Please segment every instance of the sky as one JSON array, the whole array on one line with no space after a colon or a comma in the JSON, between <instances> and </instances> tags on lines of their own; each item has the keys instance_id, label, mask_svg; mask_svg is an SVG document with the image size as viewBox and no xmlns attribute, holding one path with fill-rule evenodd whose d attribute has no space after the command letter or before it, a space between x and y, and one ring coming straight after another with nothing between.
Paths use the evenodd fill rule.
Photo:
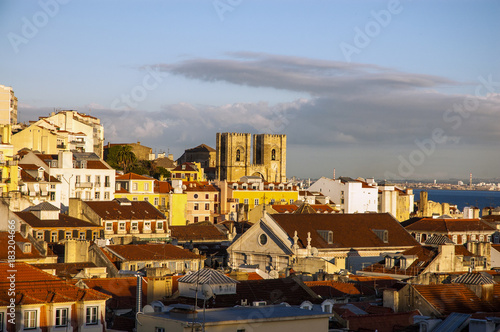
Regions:
<instances>
[{"instance_id":1,"label":"sky","mask_svg":"<svg viewBox=\"0 0 500 332\"><path fill-rule=\"evenodd\" d=\"M216 132L237 132L287 134L287 175L305 178L332 177L334 167L337 176L366 177L395 180L468 178L471 172L475 178L500 178L500 1L449 1L431 0L397 1L351 0L347 1L199 0L166 1L96 0L0 0L0 84L12 87L19 101L19 121L35 120L55 110L73 109L100 118L105 130L105 142L122 143L140 142L158 152L171 152L176 159L187 149L204 143L215 148Z\"/></svg>"}]
</instances>

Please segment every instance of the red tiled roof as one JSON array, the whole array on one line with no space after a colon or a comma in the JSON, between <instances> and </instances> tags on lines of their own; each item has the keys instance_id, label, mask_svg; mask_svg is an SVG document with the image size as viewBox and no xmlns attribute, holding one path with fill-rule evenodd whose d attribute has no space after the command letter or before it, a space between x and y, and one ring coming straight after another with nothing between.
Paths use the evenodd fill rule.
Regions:
<instances>
[{"instance_id":1,"label":"red tiled roof","mask_svg":"<svg viewBox=\"0 0 500 332\"><path fill-rule=\"evenodd\" d=\"M154 183L154 192L157 193L170 193L170 192L172 189L172 187L170 183L166 181L161 181L155 180Z\"/></svg>"},{"instance_id":2,"label":"red tiled roof","mask_svg":"<svg viewBox=\"0 0 500 332\"><path fill-rule=\"evenodd\" d=\"M129 205L120 205L120 203L115 200L111 201L84 201L98 216L104 220L156 220L164 220L167 218L152 205L148 202L144 201L131 201Z\"/></svg>"},{"instance_id":3,"label":"red tiled roof","mask_svg":"<svg viewBox=\"0 0 500 332\"><path fill-rule=\"evenodd\" d=\"M65 214L59 214L59 219L51 220L41 220L31 212L14 212L14 213L33 228L55 228L53 227L62 228L95 228L102 229L103 227L84 220L79 219L69 216Z\"/></svg>"},{"instance_id":4,"label":"red tiled roof","mask_svg":"<svg viewBox=\"0 0 500 332\"><path fill-rule=\"evenodd\" d=\"M217 192L219 191L216 187L212 185L207 182L196 182L193 181L189 182L185 182L186 188L184 191L188 191L195 192L199 191L208 192Z\"/></svg>"},{"instance_id":5,"label":"red tiled roof","mask_svg":"<svg viewBox=\"0 0 500 332\"><path fill-rule=\"evenodd\" d=\"M368 214L274 214L270 216L281 226L290 237L294 237L294 232L297 231L299 239L299 247L305 248L307 244L308 231L310 233L311 239L311 246L319 248L361 248L384 247L408 247L418 245L418 243L389 213L372 213ZM325 240L318 232L318 230L333 231L333 244L328 244ZM388 230L388 240L386 243L376 235L374 230Z\"/></svg>"},{"instance_id":6,"label":"red tiled roof","mask_svg":"<svg viewBox=\"0 0 500 332\"><path fill-rule=\"evenodd\" d=\"M90 289L81 289L58 278L42 271L28 264L16 262L15 267L15 278L16 305L69 302L84 301L103 300L107 300L109 296ZM10 301L9 289L10 287L10 281L6 278L11 275L12 266L11 268L8 263L0 263L0 301Z\"/></svg>"},{"instance_id":7,"label":"red tiled roof","mask_svg":"<svg viewBox=\"0 0 500 332\"><path fill-rule=\"evenodd\" d=\"M104 251L108 250L111 255L115 255L114 252L126 260L131 261L156 260L165 260L188 259L199 259L201 256L184 249L178 247L171 244L140 244L118 245L111 245L104 248Z\"/></svg>"},{"instance_id":8,"label":"red tiled roof","mask_svg":"<svg viewBox=\"0 0 500 332\"><path fill-rule=\"evenodd\" d=\"M106 165L103 161L99 160L87 160L87 168L90 169L112 169Z\"/></svg>"},{"instance_id":9,"label":"red tiled roof","mask_svg":"<svg viewBox=\"0 0 500 332\"><path fill-rule=\"evenodd\" d=\"M445 233L452 232L489 231L493 231L496 229L480 219L445 219L423 218L407 226L406 227L407 231L421 231L440 232Z\"/></svg>"},{"instance_id":10,"label":"red tiled roof","mask_svg":"<svg viewBox=\"0 0 500 332\"><path fill-rule=\"evenodd\" d=\"M182 242L187 241L193 241L214 240L223 241L227 240L227 236L220 231L215 225L203 225L191 224L193 225L177 226L170 226L169 228L171 231L171 237L176 238L177 240Z\"/></svg>"},{"instance_id":11,"label":"red tiled roof","mask_svg":"<svg viewBox=\"0 0 500 332\"><path fill-rule=\"evenodd\" d=\"M317 294L326 299L329 298L339 297L343 297L347 295L361 295L363 294L356 284L352 283L346 283L331 281L305 281L304 283L309 287ZM374 293L372 291L370 295Z\"/></svg>"},{"instance_id":12,"label":"red tiled roof","mask_svg":"<svg viewBox=\"0 0 500 332\"><path fill-rule=\"evenodd\" d=\"M423 297L439 312L444 316L453 312L461 313L488 312L498 311L500 307L500 285L493 285L494 289L493 300L489 302L481 299L471 290L463 284L439 284L435 285L412 285L417 292Z\"/></svg>"},{"instance_id":13,"label":"red tiled roof","mask_svg":"<svg viewBox=\"0 0 500 332\"><path fill-rule=\"evenodd\" d=\"M136 174L137 173L126 173L128 174L121 175L116 177L116 180L147 180L151 181L155 179L153 178L144 176Z\"/></svg>"},{"instance_id":14,"label":"red tiled roof","mask_svg":"<svg viewBox=\"0 0 500 332\"><path fill-rule=\"evenodd\" d=\"M31 243L28 238L23 238L20 233L15 232L14 239L16 243L15 248L15 256L16 260L23 260L38 259L46 257L40 253L32 243L31 248L31 252L23 252L17 244L20 243ZM7 261L8 257L8 243L10 239L8 231L0 232L0 248L5 248L5 250L0 250L0 260Z\"/></svg>"},{"instance_id":15,"label":"red tiled roof","mask_svg":"<svg viewBox=\"0 0 500 332\"><path fill-rule=\"evenodd\" d=\"M211 147L206 145L207 144L201 144L193 148L187 149L186 152L213 152L217 151L215 149Z\"/></svg>"},{"instance_id":16,"label":"red tiled roof","mask_svg":"<svg viewBox=\"0 0 500 332\"><path fill-rule=\"evenodd\" d=\"M285 204L283 205L272 205L272 208L278 213L291 213L297 210L298 208L298 206L293 204Z\"/></svg>"},{"instance_id":17,"label":"red tiled roof","mask_svg":"<svg viewBox=\"0 0 500 332\"><path fill-rule=\"evenodd\" d=\"M136 301L137 277L121 277L119 278L103 278L81 279L89 288L111 296L112 296L112 299L108 300L106 306L113 309L135 309ZM143 303L146 303L147 289L148 284L144 277L142 280L142 293Z\"/></svg>"},{"instance_id":18,"label":"red tiled roof","mask_svg":"<svg viewBox=\"0 0 500 332\"><path fill-rule=\"evenodd\" d=\"M196 166L193 164L189 162L186 162L180 165L179 165L170 172L197 172ZM184 170L183 168L184 165Z\"/></svg>"}]
</instances>

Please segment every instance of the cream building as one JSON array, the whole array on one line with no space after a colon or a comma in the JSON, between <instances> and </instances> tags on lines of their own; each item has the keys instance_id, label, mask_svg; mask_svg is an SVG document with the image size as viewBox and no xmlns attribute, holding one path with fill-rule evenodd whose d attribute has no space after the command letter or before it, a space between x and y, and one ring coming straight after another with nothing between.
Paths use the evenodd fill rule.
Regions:
<instances>
[{"instance_id":1,"label":"cream building","mask_svg":"<svg viewBox=\"0 0 500 332\"><path fill-rule=\"evenodd\" d=\"M60 139L59 144L63 144L66 138L67 149L72 150L76 150L82 152L95 152L99 157L103 158L104 131L103 127L100 123L100 119L72 110L64 110L66 111L53 112L49 117L40 117L40 120L34 124L48 129L57 130Z\"/></svg>"},{"instance_id":2,"label":"cream building","mask_svg":"<svg viewBox=\"0 0 500 332\"><path fill-rule=\"evenodd\" d=\"M17 97L15 97L13 89L4 85L0 85L0 124L8 124L12 125L17 124L17 105L18 101Z\"/></svg>"}]
</instances>

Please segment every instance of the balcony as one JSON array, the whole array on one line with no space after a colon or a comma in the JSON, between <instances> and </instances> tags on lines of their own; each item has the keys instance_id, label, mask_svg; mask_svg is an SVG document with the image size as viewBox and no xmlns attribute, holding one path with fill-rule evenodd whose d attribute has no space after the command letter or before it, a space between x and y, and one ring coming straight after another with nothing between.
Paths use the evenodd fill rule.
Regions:
<instances>
[{"instance_id":1,"label":"balcony","mask_svg":"<svg viewBox=\"0 0 500 332\"><path fill-rule=\"evenodd\" d=\"M76 184L75 182L75 187L78 188L87 188L91 189L93 186L94 185L90 182L77 182Z\"/></svg>"}]
</instances>

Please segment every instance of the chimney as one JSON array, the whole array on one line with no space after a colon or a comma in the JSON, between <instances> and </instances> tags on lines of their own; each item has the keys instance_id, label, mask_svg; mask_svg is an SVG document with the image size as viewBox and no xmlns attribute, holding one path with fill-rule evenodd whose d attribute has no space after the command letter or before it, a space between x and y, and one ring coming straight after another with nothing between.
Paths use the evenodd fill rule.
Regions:
<instances>
[{"instance_id":1,"label":"chimney","mask_svg":"<svg viewBox=\"0 0 500 332\"><path fill-rule=\"evenodd\" d=\"M70 151L59 151L58 156L58 168L73 168L73 153Z\"/></svg>"}]
</instances>

